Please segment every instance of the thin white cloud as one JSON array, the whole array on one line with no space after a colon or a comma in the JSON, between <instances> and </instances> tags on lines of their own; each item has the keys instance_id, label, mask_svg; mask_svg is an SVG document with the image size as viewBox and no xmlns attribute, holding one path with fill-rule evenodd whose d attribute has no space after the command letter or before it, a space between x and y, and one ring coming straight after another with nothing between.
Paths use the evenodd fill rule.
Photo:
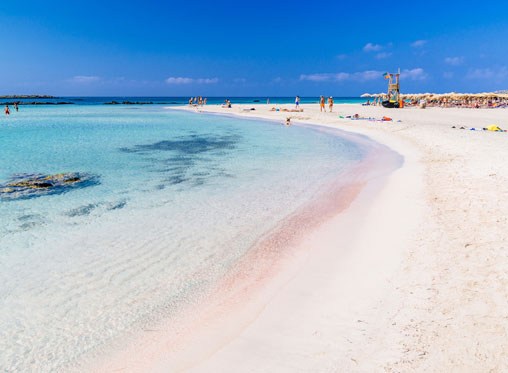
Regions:
<instances>
[{"instance_id":1,"label":"thin white cloud","mask_svg":"<svg viewBox=\"0 0 508 373\"><path fill-rule=\"evenodd\" d=\"M444 72L443 75L444 78L447 79L452 79L454 77L454 73L452 72Z\"/></svg>"},{"instance_id":2,"label":"thin white cloud","mask_svg":"<svg viewBox=\"0 0 508 373\"><path fill-rule=\"evenodd\" d=\"M79 76L75 76L68 80L70 81L70 82L78 84L88 84L97 82L101 80L101 78L97 76L93 76L77 75Z\"/></svg>"},{"instance_id":3,"label":"thin white cloud","mask_svg":"<svg viewBox=\"0 0 508 373\"><path fill-rule=\"evenodd\" d=\"M234 83L246 83L247 81L247 79L245 78L236 78L232 81L234 81Z\"/></svg>"},{"instance_id":4,"label":"thin white cloud","mask_svg":"<svg viewBox=\"0 0 508 373\"><path fill-rule=\"evenodd\" d=\"M344 60L349 56L346 54L340 54L335 57L339 60Z\"/></svg>"},{"instance_id":5,"label":"thin white cloud","mask_svg":"<svg viewBox=\"0 0 508 373\"><path fill-rule=\"evenodd\" d=\"M508 68L505 66L498 68L479 68L470 70L467 74L465 78L472 79L504 79L508 77Z\"/></svg>"},{"instance_id":6,"label":"thin white cloud","mask_svg":"<svg viewBox=\"0 0 508 373\"><path fill-rule=\"evenodd\" d=\"M301 74L299 78L299 80L304 81L308 81L321 82L328 81L332 80L332 74Z\"/></svg>"},{"instance_id":7,"label":"thin white cloud","mask_svg":"<svg viewBox=\"0 0 508 373\"><path fill-rule=\"evenodd\" d=\"M426 40L417 40L410 44L412 48L420 48L426 45L428 41Z\"/></svg>"},{"instance_id":8,"label":"thin white cloud","mask_svg":"<svg viewBox=\"0 0 508 373\"><path fill-rule=\"evenodd\" d=\"M215 84L219 82L219 78L200 78L178 77L170 77L165 80L166 84L175 85L200 84Z\"/></svg>"},{"instance_id":9,"label":"thin white cloud","mask_svg":"<svg viewBox=\"0 0 508 373\"><path fill-rule=\"evenodd\" d=\"M166 79L166 83L169 84L192 84L194 80L195 79L190 78L180 77L171 77Z\"/></svg>"},{"instance_id":10,"label":"thin white cloud","mask_svg":"<svg viewBox=\"0 0 508 373\"><path fill-rule=\"evenodd\" d=\"M375 57L377 59L384 59L388 58L392 56L392 53L390 52L380 52L382 53L378 53Z\"/></svg>"},{"instance_id":11,"label":"thin white cloud","mask_svg":"<svg viewBox=\"0 0 508 373\"><path fill-rule=\"evenodd\" d=\"M376 80L381 78L383 74L381 71L371 70L366 71L353 73L353 80L366 81Z\"/></svg>"},{"instance_id":12,"label":"thin white cloud","mask_svg":"<svg viewBox=\"0 0 508 373\"><path fill-rule=\"evenodd\" d=\"M355 81L367 81L379 79L381 78L383 73L380 71L371 70L367 70L367 71L351 73L344 72L334 73L327 73L305 74L301 74L299 79L303 81L324 82L332 82Z\"/></svg>"},{"instance_id":13,"label":"thin white cloud","mask_svg":"<svg viewBox=\"0 0 508 373\"><path fill-rule=\"evenodd\" d=\"M141 80L129 79L125 77L121 76L115 77L104 77L94 76L78 75L66 80L66 82L71 83L77 85L87 86L87 85L91 86L95 85L96 86L100 85L102 87L117 87L121 86L122 87L159 86L161 83L160 81L146 80Z\"/></svg>"},{"instance_id":14,"label":"thin white cloud","mask_svg":"<svg viewBox=\"0 0 508 373\"><path fill-rule=\"evenodd\" d=\"M350 74L346 73L317 73L315 74L301 74L300 76L300 80L307 81L320 82L341 81L346 80L349 78Z\"/></svg>"},{"instance_id":15,"label":"thin white cloud","mask_svg":"<svg viewBox=\"0 0 508 373\"><path fill-rule=\"evenodd\" d=\"M201 78L199 79L195 79L196 83L201 84L215 84L219 82L219 79L217 78Z\"/></svg>"},{"instance_id":16,"label":"thin white cloud","mask_svg":"<svg viewBox=\"0 0 508 373\"><path fill-rule=\"evenodd\" d=\"M378 44L368 43L363 47L363 51L368 53L369 52L378 52L382 50L383 48L382 46Z\"/></svg>"},{"instance_id":17,"label":"thin white cloud","mask_svg":"<svg viewBox=\"0 0 508 373\"><path fill-rule=\"evenodd\" d=\"M445 63L452 66L457 66L462 65L464 61L464 57L446 57L444 60Z\"/></svg>"},{"instance_id":18,"label":"thin white cloud","mask_svg":"<svg viewBox=\"0 0 508 373\"><path fill-rule=\"evenodd\" d=\"M409 70L410 69L403 70L401 73L401 79L407 79L416 81L420 81L425 80L428 78L428 74L421 68L416 68Z\"/></svg>"}]
</instances>

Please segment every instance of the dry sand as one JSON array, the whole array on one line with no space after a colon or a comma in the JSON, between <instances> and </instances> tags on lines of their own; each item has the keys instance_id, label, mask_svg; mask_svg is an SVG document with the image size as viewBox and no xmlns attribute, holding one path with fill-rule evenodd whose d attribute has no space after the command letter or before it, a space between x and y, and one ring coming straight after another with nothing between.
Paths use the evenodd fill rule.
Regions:
<instances>
[{"instance_id":1,"label":"dry sand","mask_svg":"<svg viewBox=\"0 0 508 373\"><path fill-rule=\"evenodd\" d=\"M364 134L405 156L405 165L391 175L380 190L375 185L366 187L346 211L333 217L317 228L299 244L300 256L288 264L256 297L209 322L207 336L202 334L175 357L164 352L164 340L152 344L162 346L158 353L139 351L151 361L136 365L124 364L124 371L146 370L159 371L189 370L195 372L305 372L446 371L469 372L508 370L508 255L506 215L508 208L508 166L505 161L508 133L451 129L452 126L485 127L491 123L508 128L508 110L436 109L388 109L355 105L336 105L333 113L320 113L317 105L303 105L304 113L271 112L268 105L234 106L230 109L208 106L200 111L274 119L282 123L289 116L296 122L327 126ZM339 113L344 116L357 113L366 117L391 116L394 122L341 119ZM242 109L252 107L257 110L247 112ZM109 371L118 365L107 365Z\"/></svg>"}]
</instances>

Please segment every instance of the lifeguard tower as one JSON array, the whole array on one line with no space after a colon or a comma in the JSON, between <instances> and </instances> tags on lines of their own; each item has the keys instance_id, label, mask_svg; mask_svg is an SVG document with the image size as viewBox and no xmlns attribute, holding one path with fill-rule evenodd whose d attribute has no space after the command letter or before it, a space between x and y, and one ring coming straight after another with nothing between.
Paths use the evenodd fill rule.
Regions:
<instances>
[{"instance_id":1,"label":"lifeguard tower","mask_svg":"<svg viewBox=\"0 0 508 373\"><path fill-rule=\"evenodd\" d=\"M403 107L403 102L400 97L400 68L397 73L384 73L384 78L389 80L388 87L388 94L387 92L388 99L382 102L382 106L388 108L399 108Z\"/></svg>"}]
</instances>

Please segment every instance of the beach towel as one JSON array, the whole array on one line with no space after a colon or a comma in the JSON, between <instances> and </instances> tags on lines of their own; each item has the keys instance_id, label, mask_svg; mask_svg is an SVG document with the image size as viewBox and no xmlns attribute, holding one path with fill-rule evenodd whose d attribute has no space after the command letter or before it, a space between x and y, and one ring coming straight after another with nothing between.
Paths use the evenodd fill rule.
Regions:
<instances>
[{"instance_id":1,"label":"beach towel","mask_svg":"<svg viewBox=\"0 0 508 373\"><path fill-rule=\"evenodd\" d=\"M489 125L488 127L487 125L487 130L490 131L502 131L502 129L496 125Z\"/></svg>"}]
</instances>

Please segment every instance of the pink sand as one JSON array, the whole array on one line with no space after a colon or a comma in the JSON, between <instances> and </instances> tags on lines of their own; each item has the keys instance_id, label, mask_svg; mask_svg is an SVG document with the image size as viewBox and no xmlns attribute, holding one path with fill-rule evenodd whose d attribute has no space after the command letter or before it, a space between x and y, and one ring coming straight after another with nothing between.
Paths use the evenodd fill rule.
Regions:
<instances>
[{"instance_id":1,"label":"pink sand","mask_svg":"<svg viewBox=\"0 0 508 373\"><path fill-rule=\"evenodd\" d=\"M258 241L211 292L205 295L198 303L189 306L160 325L155 325L139 336L134 336L129 342L116 346L116 352L93 363L91 369L95 371L177 371L189 369L204 361L232 341L254 322L263 310L298 273L304 267L311 256L320 255L321 248L327 245L322 242L309 244L308 238L314 233L320 231L322 227L348 209L361 193L366 203L379 191L389 174L401 162L396 154L359 136L343 134L370 150L369 155L353 169L338 178L333 185ZM347 247L342 244L336 247L338 261L347 251Z\"/></svg>"}]
</instances>

